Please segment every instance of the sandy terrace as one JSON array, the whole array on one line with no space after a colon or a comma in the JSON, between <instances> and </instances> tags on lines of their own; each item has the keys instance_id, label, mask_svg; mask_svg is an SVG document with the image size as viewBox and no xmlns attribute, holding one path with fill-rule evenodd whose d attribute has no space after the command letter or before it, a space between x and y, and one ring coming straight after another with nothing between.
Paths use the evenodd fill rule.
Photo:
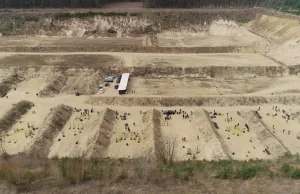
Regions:
<instances>
[{"instance_id":1,"label":"sandy terrace","mask_svg":"<svg viewBox=\"0 0 300 194\"><path fill-rule=\"evenodd\" d=\"M159 67L165 66L182 67L190 67L213 66L247 66L251 67L260 66L280 66L279 64L271 60L260 54L248 53L233 53L211 54L167 54L145 53L131 53L109 52L92 52L88 53L80 52L73 52L71 53L9 53L8 57L3 57L0 62L4 65L24 65L24 63L30 65L58 65L62 64L67 65L72 65L79 62L88 66L91 62L94 66L106 64L114 65L118 64L118 61L114 61L115 57L121 60L123 66L130 67L150 66ZM51 60L52 56L56 60ZM26 57L27 54L31 57ZM64 62L57 61L55 61L60 60ZM16 61L19 57L20 59ZM107 57L112 56L114 57Z\"/></svg>"},{"instance_id":2,"label":"sandy terrace","mask_svg":"<svg viewBox=\"0 0 300 194\"><path fill-rule=\"evenodd\" d=\"M136 110L132 110L128 111L118 111L118 116L116 121L114 124L114 129L112 138L106 154L107 157L118 158L135 158L148 155L153 149L153 128L151 128L151 116L152 111L150 110L145 112ZM126 116L126 120L122 120L120 116L125 114L123 113L129 113L131 114ZM127 123L127 127L125 126Z\"/></svg>"},{"instance_id":3,"label":"sandy terrace","mask_svg":"<svg viewBox=\"0 0 300 194\"><path fill-rule=\"evenodd\" d=\"M67 47L98 47L99 45L106 46L128 45L133 46L141 46L144 39L143 37L138 37L132 38L128 37L122 37L118 38L114 37L95 37L91 36L86 38L82 37L70 37L40 36L29 37L21 36L14 37L0 37L0 46L13 47L19 47L23 46L34 47L60 47L58 46Z\"/></svg>"},{"instance_id":4,"label":"sandy terrace","mask_svg":"<svg viewBox=\"0 0 300 194\"><path fill-rule=\"evenodd\" d=\"M268 44L267 40L250 32L244 27L240 27L232 21L219 20L214 22L208 29L207 31L201 31L196 33L188 32L172 32L168 31L157 35L157 45L164 47L202 47L209 46L207 47L226 46L244 46L248 45L252 43L258 43L267 45Z\"/></svg>"},{"instance_id":5,"label":"sandy terrace","mask_svg":"<svg viewBox=\"0 0 300 194\"><path fill-rule=\"evenodd\" d=\"M204 78L192 78L188 77L184 78L151 78L131 77L128 87L128 92L127 96L188 96L211 95L233 95L242 94L269 95L273 93L279 94L294 93L300 93L299 87L300 85L300 81L297 76L291 76L287 77L262 77L239 79L222 79L214 78L216 79ZM113 88L116 84L115 82L110 84L110 86L104 88L104 94L96 94L100 96L114 96L119 95L117 90ZM133 90L136 93L132 94Z\"/></svg>"},{"instance_id":6,"label":"sandy terrace","mask_svg":"<svg viewBox=\"0 0 300 194\"><path fill-rule=\"evenodd\" d=\"M217 54L161 54L139 53L110 53L111 55L119 57L124 61L126 66L154 66L159 67L163 66L184 67L214 66L278 66L280 65L271 60L259 54L245 53L241 53L237 54L233 53Z\"/></svg>"},{"instance_id":7,"label":"sandy terrace","mask_svg":"<svg viewBox=\"0 0 300 194\"><path fill-rule=\"evenodd\" d=\"M289 108L284 107L279 105L277 107L277 112L275 108L277 106L273 107L266 107L262 108L259 112L262 117L262 120L273 134L277 138L283 143L292 154L300 154L300 139L296 139L298 137L300 138L300 134L299 121L290 114L293 113L295 109ZM291 115L290 120L287 120L287 115L281 111L285 110L287 114ZM276 116L272 116L273 114L277 114Z\"/></svg>"},{"instance_id":8,"label":"sandy terrace","mask_svg":"<svg viewBox=\"0 0 300 194\"><path fill-rule=\"evenodd\" d=\"M217 131L225 142L229 149L228 151L233 159L238 160L259 159L257 158L265 159L269 159L274 157L263 152L266 147L256 138L256 134L249 128L248 130L245 124L247 124L241 116L237 115L237 111L230 110L225 112L220 112L216 111L217 114L222 114L216 116L216 118L210 119L217 124L219 128ZM214 111L213 109L209 109L211 118L213 117Z\"/></svg>"}]
</instances>

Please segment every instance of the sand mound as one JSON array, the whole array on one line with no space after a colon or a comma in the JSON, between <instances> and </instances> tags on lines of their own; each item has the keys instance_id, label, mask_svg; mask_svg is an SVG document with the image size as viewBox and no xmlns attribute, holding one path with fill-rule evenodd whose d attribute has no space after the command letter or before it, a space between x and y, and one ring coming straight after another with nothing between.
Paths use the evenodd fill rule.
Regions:
<instances>
[{"instance_id":1,"label":"sand mound","mask_svg":"<svg viewBox=\"0 0 300 194\"><path fill-rule=\"evenodd\" d=\"M266 38L273 43L277 44L281 44L295 37L299 37L300 28L299 24L299 20L286 18L271 16L266 15L262 15L257 18L253 21L252 21L250 25L250 29L255 33Z\"/></svg>"},{"instance_id":2,"label":"sand mound","mask_svg":"<svg viewBox=\"0 0 300 194\"><path fill-rule=\"evenodd\" d=\"M149 124L153 129L154 137L154 150L157 160L162 160L165 158L161 158L160 148L164 142L163 136L161 128L161 112L155 109L152 112L152 113L151 117L149 112L147 120L148 119L150 119Z\"/></svg>"},{"instance_id":3,"label":"sand mound","mask_svg":"<svg viewBox=\"0 0 300 194\"><path fill-rule=\"evenodd\" d=\"M48 85L46 85L44 89L39 92L39 96L44 97L53 97L54 95L59 93L62 88L63 88L66 83L68 79L68 76L63 73L60 73L60 74L56 76L53 78L52 79Z\"/></svg>"},{"instance_id":4,"label":"sand mound","mask_svg":"<svg viewBox=\"0 0 300 194\"><path fill-rule=\"evenodd\" d=\"M256 138L264 145L266 149L268 149L273 156L281 156L290 151L271 133L259 118L257 118L257 117L253 111L241 111L241 115L247 123L251 131L252 129L255 134L256 134Z\"/></svg>"},{"instance_id":5,"label":"sand mound","mask_svg":"<svg viewBox=\"0 0 300 194\"><path fill-rule=\"evenodd\" d=\"M110 140L113 134L114 124L116 118L115 115L115 111L114 111L110 109L106 109L104 113L103 120L100 126L100 128L98 134L95 135L96 141L91 141L96 143L92 147L90 151L89 149L90 154L87 154L91 156L89 157L96 158L100 158L104 156L107 149L110 143Z\"/></svg>"},{"instance_id":6,"label":"sand mound","mask_svg":"<svg viewBox=\"0 0 300 194\"><path fill-rule=\"evenodd\" d=\"M59 105L51 110L51 111L47 117L44 122L44 124L40 131L37 135L38 137L31 147L29 151L30 154L41 157L47 157L49 153L49 150L52 144L53 144L53 140L63 128L66 123L71 116L72 114L72 107L64 105Z\"/></svg>"},{"instance_id":7,"label":"sand mound","mask_svg":"<svg viewBox=\"0 0 300 194\"><path fill-rule=\"evenodd\" d=\"M0 84L0 97L5 97L8 92L12 89L18 85L16 84L18 84L24 80L22 77L16 74L15 74L11 76L6 79L3 80Z\"/></svg>"},{"instance_id":8,"label":"sand mound","mask_svg":"<svg viewBox=\"0 0 300 194\"><path fill-rule=\"evenodd\" d=\"M19 119L31 109L34 105L32 102L26 101L23 100L18 103L5 114L0 120L0 133L6 133Z\"/></svg>"},{"instance_id":9,"label":"sand mound","mask_svg":"<svg viewBox=\"0 0 300 194\"><path fill-rule=\"evenodd\" d=\"M295 65L300 65L300 34L299 37L295 38L292 39L286 42L277 48L269 52L267 55L281 62L286 65L290 66Z\"/></svg>"},{"instance_id":10,"label":"sand mound","mask_svg":"<svg viewBox=\"0 0 300 194\"><path fill-rule=\"evenodd\" d=\"M184 97L141 97L117 96L113 97L107 96L99 97L101 96L91 96L86 102L95 105L103 105L126 106L152 106L157 107L161 106L165 107L180 106L236 106L234 105L248 106L268 104L279 104L292 105L300 103L300 95L282 95L272 96L245 96L238 95L234 96L206 96Z\"/></svg>"},{"instance_id":11,"label":"sand mound","mask_svg":"<svg viewBox=\"0 0 300 194\"><path fill-rule=\"evenodd\" d=\"M195 114L196 122L199 127L198 128L198 129L200 133L200 138L204 140L205 140L205 145L204 150L205 154L204 158L207 160L211 160L226 159L230 158L230 151L228 147L224 141L220 136L216 130L217 130L213 124L209 117L209 113L207 111L203 110L201 111L196 111Z\"/></svg>"}]
</instances>

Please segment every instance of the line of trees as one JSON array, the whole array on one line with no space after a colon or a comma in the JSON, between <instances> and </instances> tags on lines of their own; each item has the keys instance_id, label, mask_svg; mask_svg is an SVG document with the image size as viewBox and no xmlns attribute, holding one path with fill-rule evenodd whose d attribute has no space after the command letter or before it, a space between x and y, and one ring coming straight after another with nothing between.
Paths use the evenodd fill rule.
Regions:
<instances>
[{"instance_id":1,"label":"line of trees","mask_svg":"<svg viewBox=\"0 0 300 194\"><path fill-rule=\"evenodd\" d=\"M100 8L108 4L124 2L139 2L142 0L0 0L0 8Z\"/></svg>"},{"instance_id":2,"label":"line of trees","mask_svg":"<svg viewBox=\"0 0 300 194\"><path fill-rule=\"evenodd\" d=\"M246 7L263 6L276 8L283 9L296 9L300 10L300 0L0 0L0 8L99 8L103 7L108 4L126 2L144 2L144 7L153 8L210 8L223 8Z\"/></svg>"},{"instance_id":3,"label":"line of trees","mask_svg":"<svg viewBox=\"0 0 300 194\"><path fill-rule=\"evenodd\" d=\"M258 6L262 3L266 1L267 0L144 0L144 7L166 8L203 8L207 7L220 8L225 8L244 7L253 7Z\"/></svg>"}]
</instances>

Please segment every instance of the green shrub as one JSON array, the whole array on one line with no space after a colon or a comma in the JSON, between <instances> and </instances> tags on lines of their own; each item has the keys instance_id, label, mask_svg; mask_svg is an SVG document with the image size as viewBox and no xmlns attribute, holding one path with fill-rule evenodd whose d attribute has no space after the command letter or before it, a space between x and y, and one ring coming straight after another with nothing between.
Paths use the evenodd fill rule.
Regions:
<instances>
[{"instance_id":1,"label":"green shrub","mask_svg":"<svg viewBox=\"0 0 300 194\"><path fill-rule=\"evenodd\" d=\"M300 169L296 169L292 172L291 177L294 179L300 179Z\"/></svg>"},{"instance_id":2,"label":"green shrub","mask_svg":"<svg viewBox=\"0 0 300 194\"><path fill-rule=\"evenodd\" d=\"M290 165L285 163L284 165L283 163L281 170L284 174L284 175L289 176L290 176L291 173L293 169Z\"/></svg>"},{"instance_id":3,"label":"green shrub","mask_svg":"<svg viewBox=\"0 0 300 194\"><path fill-rule=\"evenodd\" d=\"M138 13L130 13L130 16L138 16Z\"/></svg>"},{"instance_id":4,"label":"green shrub","mask_svg":"<svg viewBox=\"0 0 300 194\"><path fill-rule=\"evenodd\" d=\"M193 166L189 165L185 166L184 166L179 170L182 172L188 175L188 176L192 176L193 174L194 169Z\"/></svg>"},{"instance_id":5,"label":"green shrub","mask_svg":"<svg viewBox=\"0 0 300 194\"><path fill-rule=\"evenodd\" d=\"M237 169L236 178L244 179L245 180L255 177L258 173L260 169L258 166L249 166L243 165L238 171Z\"/></svg>"},{"instance_id":6,"label":"green shrub","mask_svg":"<svg viewBox=\"0 0 300 194\"><path fill-rule=\"evenodd\" d=\"M175 178L179 178L180 177L180 173L179 173L178 169L174 169L173 174L174 179Z\"/></svg>"},{"instance_id":7,"label":"green shrub","mask_svg":"<svg viewBox=\"0 0 300 194\"><path fill-rule=\"evenodd\" d=\"M106 31L109 33L116 33L116 31L112 28L110 28Z\"/></svg>"},{"instance_id":8,"label":"green shrub","mask_svg":"<svg viewBox=\"0 0 300 194\"><path fill-rule=\"evenodd\" d=\"M274 178L274 172L270 171L269 170L268 175L270 178Z\"/></svg>"},{"instance_id":9,"label":"green shrub","mask_svg":"<svg viewBox=\"0 0 300 194\"><path fill-rule=\"evenodd\" d=\"M25 21L29 21L38 22L39 21L39 17L37 16L25 16Z\"/></svg>"},{"instance_id":10,"label":"green shrub","mask_svg":"<svg viewBox=\"0 0 300 194\"><path fill-rule=\"evenodd\" d=\"M205 164L203 162L199 161L197 161L195 166L196 166L197 171L199 172L203 172L205 169Z\"/></svg>"},{"instance_id":11,"label":"green shrub","mask_svg":"<svg viewBox=\"0 0 300 194\"><path fill-rule=\"evenodd\" d=\"M221 167L217 172L217 173L216 177L222 179L231 179L233 174L233 168L230 166L223 166L225 167Z\"/></svg>"}]
</instances>

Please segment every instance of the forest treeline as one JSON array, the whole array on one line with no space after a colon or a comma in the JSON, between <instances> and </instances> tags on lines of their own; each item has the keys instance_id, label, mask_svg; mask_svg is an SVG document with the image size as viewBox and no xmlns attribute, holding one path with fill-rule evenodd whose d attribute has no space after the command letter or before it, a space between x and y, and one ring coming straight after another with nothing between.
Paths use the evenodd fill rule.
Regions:
<instances>
[{"instance_id":1,"label":"forest treeline","mask_svg":"<svg viewBox=\"0 0 300 194\"><path fill-rule=\"evenodd\" d=\"M143 2L144 7L151 8L224 8L251 7L260 6L276 8L276 9L289 10L293 9L300 10L300 0L0 0L0 8L100 8L112 3L131 2Z\"/></svg>"},{"instance_id":2,"label":"forest treeline","mask_svg":"<svg viewBox=\"0 0 300 194\"><path fill-rule=\"evenodd\" d=\"M106 5L115 3L128 2L141 2L141 0L0 0L0 8L100 8L105 6Z\"/></svg>"},{"instance_id":3,"label":"forest treeline","mask_svg":"<svg viewBox=\"0 0 300 194\"><path fill-rule=\"evenodd\" d=\"M217 8L226 8L245 7L251 7L260 6L263 2L264 4L266 0L144 0L144 5L145 7L166 8L210 8L208 7Z\"/></svg>"}]
</instances>

